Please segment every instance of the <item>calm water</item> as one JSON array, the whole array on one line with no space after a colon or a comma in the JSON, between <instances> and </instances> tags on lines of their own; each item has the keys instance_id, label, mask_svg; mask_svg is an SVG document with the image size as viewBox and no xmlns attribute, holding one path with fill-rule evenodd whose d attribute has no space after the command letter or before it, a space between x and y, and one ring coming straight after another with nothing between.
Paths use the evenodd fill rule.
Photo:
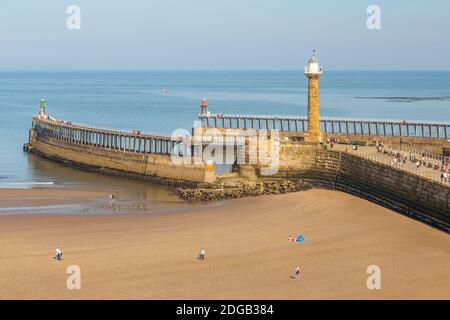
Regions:
<instances>
[{"instance_id":1,"label":"calm water","mask_svg":"<svg viewBox=\"0 0 450 320\"><path fill-rule=\"evenodd\" d=\"M22 152L22 144L26 142L32 115L36 113L39 99L46 98L48 112L54 116L75 122L97 126L128 129L137 128L149 133L160 133L169 134L176 128L191 128L198 112L201 98L207 98L209 109L214 112L306 115L307 87L306 79L301 72L218 72L58 72L54 73L36 72L0 72L0 187L27 187L34 183L59 187L124 188L131 189L145 199L160 201L162 194L167 194L167 189L120 179L103 177L66 168L37 158ZM437 120L450 121L450 99L403 102L372 99L360 99L356 97L450 97L450 72L326 72L321 79L321 114L327 116ZM169 89L167 93L162 92L163 88Z\"/></svg>"}]
</instances>

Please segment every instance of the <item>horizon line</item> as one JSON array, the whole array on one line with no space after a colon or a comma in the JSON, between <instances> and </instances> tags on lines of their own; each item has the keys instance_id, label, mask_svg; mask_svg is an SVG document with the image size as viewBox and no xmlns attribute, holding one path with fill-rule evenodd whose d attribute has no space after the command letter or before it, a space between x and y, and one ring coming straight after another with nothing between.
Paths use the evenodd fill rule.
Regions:
<instances>
[{"instance_id":1,"label":"horizon line","mask_svg":"<svg viewBox=\"0 0 450 320\"><path fill-rule=\"evenodd\" d=\"M74 69L66 68L38 68L34 69L30 68L0 68L0 72L212 72L210 73L219 72L299 72L303 73L303 69L207 69L203 68L195 69L162 69L144 68L140 69L134 68L80 68ZM325 69L324 72L450 72L450 69L329 69Z\"/></svg>"}]
</instances>

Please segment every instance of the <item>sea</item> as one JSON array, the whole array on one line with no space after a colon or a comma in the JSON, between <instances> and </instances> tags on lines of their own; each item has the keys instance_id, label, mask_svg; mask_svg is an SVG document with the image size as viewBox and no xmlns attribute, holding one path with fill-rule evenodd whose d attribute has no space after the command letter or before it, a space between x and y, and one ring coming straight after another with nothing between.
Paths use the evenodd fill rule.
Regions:
<instances>
[{"instance_id":1,"label":"sea","mask_svg":"<svg viewBox=\"0 0 450 320\"><path fill-rule=\"evenodd\" d=\"M307 78L300 71L51 71L0 71L0 188L26 188L41 187L126 190L149 202L167 201L167 187L157 186L131 180L101 176L65 167L23 152L23 144L27 142L32 116L38 112L39 100L46 99L48 113L57 118L91 126L130 130L137 129L146 133L169 134L176 129L182 128L190 130L197 118L202 98L206 98L210 112L252 114L307 115ZM433 120L450 121L450 72L404 71L325 71L320 80L320 107L322 116L410 120Z\"/></svg>"}]
</instances>

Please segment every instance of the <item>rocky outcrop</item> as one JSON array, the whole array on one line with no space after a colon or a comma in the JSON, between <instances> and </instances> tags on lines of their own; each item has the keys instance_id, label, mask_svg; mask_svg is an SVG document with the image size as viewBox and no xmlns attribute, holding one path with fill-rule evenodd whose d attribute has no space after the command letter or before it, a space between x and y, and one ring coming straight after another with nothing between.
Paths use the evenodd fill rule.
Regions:
<instances>
[{"instance_id":1,"label":"rocky outcrop","mask_svg":"<svg viewBox=\"0 0 450 320\"><path fill-rule=\"evenodd\" d=\"M183 188L176 188L175 193L180 199L191 201L208 201L256 196L274 194L282 194L310 189L316 187L312 184L299 179L293 180L279 179L281 180L275 180L259 182L248 182L244 181L232 182L221 182L209 184L205 184L202 188L189 189Z\"/></svg>"}]
</instances>

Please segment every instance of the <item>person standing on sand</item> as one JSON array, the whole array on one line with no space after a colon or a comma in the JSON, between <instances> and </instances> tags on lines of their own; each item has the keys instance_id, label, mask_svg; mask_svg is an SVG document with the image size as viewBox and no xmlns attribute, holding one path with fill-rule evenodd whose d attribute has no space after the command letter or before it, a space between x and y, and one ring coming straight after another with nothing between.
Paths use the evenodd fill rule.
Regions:
<instances>
[{"instance_id":1,"label":"person standing on sand","mask_svg":"<svg viewBox=\"0 0 450 320\"><path fill-rule=\"evenodd\" d=\"M63 253L61 249L59 248L61 247L57 247L55 251L55 258L57 262L60 262L62 258Z\"/></svg>"},{"instance_id":2,"label":"person standing on sand","mask_svg":"<svg viewBox=\"0 0 450 320\"><path fill-rule=\"evenodd\" d=\"M204 260L205 258L205 250L206 249L202 248L199 255L200 260Z\"/></svg>"},{"instance_id":3,"label":"person standing on sand","mask_svg":"<svg viewBox=\"0 0 450 320\"><path fill-rule=\"evenodd\" d=\"M112 206L114 206L115 202L116 195L113 193L112 192L109 196L110 204Z\"/></svg>"},{"instance_id":4,"label":"person standing on sand","mask_svg":"<svg viewBox=\"0 0 450 320\"><path fill-rule=\"evenodd\" d=\"M295 268L295 280L300 280L300 270L298 266Z\"/></svg>"}]
</instances>

